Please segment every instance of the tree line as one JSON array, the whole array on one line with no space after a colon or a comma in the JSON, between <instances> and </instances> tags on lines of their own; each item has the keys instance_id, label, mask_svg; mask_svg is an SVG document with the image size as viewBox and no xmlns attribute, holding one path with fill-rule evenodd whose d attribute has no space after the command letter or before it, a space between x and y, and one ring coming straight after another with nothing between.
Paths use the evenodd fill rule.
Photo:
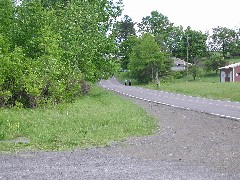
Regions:
<instances>
[{"instance_id":1,"label":"tree line","mask_svg":"<svg viewBox=\"0 0 240 180\"><path fill-rule=\"evenodd\" d=\"M216 70L221 64L226 63L222 59L239 55L239 30L232 30L221 27L215 28L212 35L193 30L189 26L186 30L181 26L175 26L167 17L157 11L153 11L150 16L144 17L138 25L138 32L135 28L136 24L127 14L120 22L115 19L121 15L122 7L122 0L108 0L22 0L0 0L0 107L26 107L31 108L64 102L70 102L89 91L88 82L95 82L113 75L117 70L116 62L120 62L122 69L130 69L132 77L136 78L139 82L160 81L160 78L171 76L172 56L184 59L188 58L190 63L194 63L198 58L208 57L207 66L210 70ZM221 52L217 54L211 52Z\"/></svg>"},{"instance_id":2,"label":"tree line","mask_svg":"<svg viewBox=\"0 0 240 180\"><path fill-rule=\"evenodd\" d=\"M240 56L240 50L239 46L240 40L240 28L233 29L229 29L225 27L218 27L214 28L212 33L193 30L190 26L185 29L181 26L174 26L174 23L169 21L168 17L156 11L152 11L150 15L142 18L142 22L138 23L132 21L131 17L125 15L121 20L117 22L117 33L116 42L119 48L118 57L120 60L122 68L130 70L133 77L137 77L139 82L143 81L147 82L157 79L152 77L152 70L147 70L150 64L142 62L148 58L143 57L139 66L136 66L136 58L140 61L141 57L138 53L146 51L150 54L157 44L162 55L161 58L156 56L155 60L158 59L160 64L158 68L158 76L164 77L170 72L171 62L170 57L175 57L183 59L193 65L190 70L194 77L196 77L199 61L205 59L204 63L206 71L211 71L213 70L217 72L218 68L226 64L227 63L227 59ZM151 46L148 42L148 50L143 50L141 44L145 37L151 35L154 40ZM143 67L142 63L144 64L145 70L139 71ZM145 73L149 74L146 79ZM153 58L149 54L149 59ZM145 80L142 78L145 77Z\"/></svg>"},{"instance_id":3,"label":"tree line","mask_svg":"<svg viewBox=\"0 0 240 180\"><path fill-rule=\"evenodd\" d=\"M115 68L112 54L116 52L116 46L114 42L114 37L111 32L116 18L121 14L121 1L115 3L111 0L101 0L97 1L85 0L62 0L58 1L54 0L24 0L20 1L4 0L0 0L0 100L0 107L11 107L15 106L32 108L49 104L56 104L60 102L71 102L77 97L87 92L89 88L87 82L95 82L103 78L107 78L115 72Z\"/></svg>"}]
</instances>

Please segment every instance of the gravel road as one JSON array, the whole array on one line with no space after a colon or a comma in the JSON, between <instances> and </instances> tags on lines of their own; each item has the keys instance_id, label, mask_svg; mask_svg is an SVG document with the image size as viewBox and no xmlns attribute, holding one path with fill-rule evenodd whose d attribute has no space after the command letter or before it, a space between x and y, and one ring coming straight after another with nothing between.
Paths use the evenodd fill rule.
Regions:
<instances>
[{"instance_id":1,"label":"gravel road","mask_svg":"<svg viewBox=\"0 0 240 180\"><path fill-rule=\"evenodd\" d=\"M158 121L158 130L154 135L142 137L133 137L121 143L114 143L110 146L103 148L99 148L95 147L83 150L77 150L65 152L23 152L10 155L0 155L0 179L79 179L100 180L105 179L109 180L130 179L137 179L142 180L149 179L173 179L177 180L188 179L199 180L203 179L218 180L240 180L240 122L228 119L193 111L162 105L125 97L144 108L146 112L156 117Z\"/></svg>"}]
</instances>

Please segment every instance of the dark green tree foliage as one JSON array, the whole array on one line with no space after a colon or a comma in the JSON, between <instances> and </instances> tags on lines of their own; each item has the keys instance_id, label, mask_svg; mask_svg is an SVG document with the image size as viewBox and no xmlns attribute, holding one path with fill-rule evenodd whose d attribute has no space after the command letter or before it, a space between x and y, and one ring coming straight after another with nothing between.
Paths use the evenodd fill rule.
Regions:
<instances>
[{"instance_id":1,"label":"dark green tree foliage","mask_svg":"<svg viewBox=\"0 0 240 180\"><path fill-rule=\"evenodd\" d=\"M222 52L222 56L225 58L229 57L228 56L228 53L234 56L240 54L239 43L239 35L238 31L235 31L231 29L229 29L225 27L220 27L218 26L217 28L213 28L213 34L211 37L212 41L210 44L212 52L213 51L217 51Z\"/></svg>"},{"instance_id":2,"label":"dark green tree foliage","mask_svg":"<svg viewBox=\"0 0 240 180\"><path fill-rule=\"evenodd\" d=\"M121 68L126 69L129 62L129 56L131 53L132 49L136 43L136 38L137 40L136 33L134 26L135 24L132 20L128 15L125 15L122 20L116 23L116 38L115 40L118 47L118 55L117 55L120 60L121 66Z\"/></svg>"},{"instance_id":3,"label":"dark green tree foliage","mask_svg":"<svg viewBox=\"0 0 240 180\"><path fill-rule=\"evenodd\" d=\"M205 61L205 67L206 71L215 71L217 75L217 73L218 71L220 67L221 67L225 66L227 62L226 61L222 56L217 53L211 53L210 57L209 59Z\"/></svg>"},{"instance_id":4,"label":"dark green tree foliage","mask_svg":"<svg viewBox=\"0 0 240 180\"><path fill-rule=\"evenodd\" d=\"M35 107L49 102L55 104L62 101L72 101L75 97L87 92L88 87L84 81L90 81L94 82L100 79L109 77L114 72L113 62L111 58L113 53L115 52L114 37L108 33L111 29L114 20L119 13L121 2L117 6L111 1L104 0L100 1L58 1L54 8L43 1L36 0L28 1L23 1L20 5L16 6L9 0L2 0L0 6L0 18L4 17L0 22L0 106L14 106Z\"/></svg>"},{"instance_id":5,"label":"dark green tree foliage","mask_svg":"<svg viewBox=\"0 0 240 180\"><path fill-rule=\"evenodd\" d=\"M159 76L159 72L164 68L164 62L165 58L163 53L161 53L161 49L159 47L157 43L152 35L148 33L143 35L142 36L139 40L138 44L134 47L130 57L130 62L129 67L132 77L138 80L138 82L143 83L149 82L154 80L154 79L158 80Z\"/></svg>"},{"instance_id":6,"label":"dark green tree foliage","mask_svg":"<svg viewBox=\"0 0 240 180\"><path fill-rule=\"evenodd\" d=\"M174 53L176 56L177 57L184 59L187 59L187 47L188 49L188 56L189 62L193 62L194 59L199 58L205 57L207 54L207 34L202 33L201 31L197 31L193 30L189 27L184 31L184 33L179 44L178 43L178 47Z\"/></svg>"},{"instance_id":7,"label":"dark green tree foliage","mask_svg":"<svg viewBox=\"0 0 240 180\"><path fill-rule=\"evenodd\" d=\"M170 52L173 56L178 57L179 52L181 48L180 48L182 43L181 42L184 35L184 30L182 26L179 26L175 27L175 25L172 29L172 30L169 35L169 42L168 40L169 48Z\"/></svg>"},{"instance_id":8,"label":"dark green tree foliage","mask_svg":"<svg viewBox=\"0 0 240 180\"><path fill-rule=\"evenodd\" d=\"M141 23L138 24L139 30L139 32L144 33L150 33L154 35L158 44L161 48L164 52L165 51L169 50L169 40L170 34L173 28L173 23L172 23L169 21L167 16L165 16L157 11L152 11L151 14L151 16L147 16L143 18Z\"/></svg>"},{"instance_id":9,"label":"dark green tree foliage","mask_svg":"<svg viewBox=\"0 0 240 180\"><path fill-rule=\"evenodd\" d=\"M119 45L120 53L121 63L121 67L124 69L128 69L128 65L130 60L130 56L133 49L136 45L138 41L138 38L135 36L128 36L128 38Z\"/></svg>"},{"instance_id":10,"label":"dark green tree foliage","mask_svg":"<svg viewBox=\"0 0 240 180\"><path fill-rule=\"evenodd\" d=\"M128 15L124 15L123 19L119 22L117 22L116 27L116 34L117 32L116 39L117 43L121 43L127 40L128 38L128 36L134 36L136 35L136 31L134 27L135 24L132 20Z\"/></svg>"}]
</instances>

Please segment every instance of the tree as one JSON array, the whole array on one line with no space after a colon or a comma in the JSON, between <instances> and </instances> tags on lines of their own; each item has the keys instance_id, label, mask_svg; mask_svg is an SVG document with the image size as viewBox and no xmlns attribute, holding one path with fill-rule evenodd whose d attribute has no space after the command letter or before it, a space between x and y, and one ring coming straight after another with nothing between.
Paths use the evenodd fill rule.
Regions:
<instances>
[{"instance_id":1,"label":"tree","mask_svg":"<svg viewBox=\"0 0 240 180\"><path fill-rule=\"evenodd\" d=\"M130 60L130 56L133 49L136 45L138 42L138 38L135 36L128 36L128 38L119 45L120 54L121 62L121 67L124 69L128 69L128 65Z\"/></svg>"},{"instance_id":2,"label":"tree","mask_svg":"<svg viewBox=\"0 0 240 180\"><path fill-rule=\"evenodd\" d=\"M217 28L213 28L213 35L211 36L212 42L210 44L212 52L213 51L217 51L221 52L224 59L226 59L228 55L227 54L227 53L231 53L232 49L232 47L234 47L236 34L234 30L226 28L227 27L222 27L218 26Z\"/></svg>"},{"instance_id":3,"label":"tree","mask_svg":"<svg viewBox=\"0 0 240 180\"><path fill-rule=\"evenodd\" d=\"M158 45L154 38L154 36L148 33L147 34L143 34L139 40L139 43L134 47L130 57L130 62L129 67L132 77L137 79L140 82L147 82L152 81L155 79L158 83L159 74L160 70L165 67L163 63L165 58L163 53L161 53L161 50Z\"/></svg>"},{"instance_id":4,"label":"tree","mask_svg":"<svg viewBox=\"0 0 240 180\"><path fill-rule=\"evenodd\" d=\"M216 53L211 53L210 57L205 63L205 67L206 71L215 71L217 75L217 73L220 67L224 66L226 65L226 61L220 54Z\"/></svg>"},{"instance_id":5,"label":"tree","mask_svg":"<svg viewBox=\"0 0 240 180\"><path fill-rule=\"evenodd\" d=\"M200 66L199 64L200 60L201 59L196 58L193 60L193 64L189 67L189 71L192 76L193 76L193 77L195 81L196 77L198 77L202 75L203 75L203 70Z\"/></svg>"},{"instance_id":6,"label":"tree","mask_svg":"<svg viewBox=\"0 0 240 180\"><path fill-rule=\"evenodd\" d=\"M154 35L158 44L161 48L163 51L167 51L169 47L169 36L171 32L174 24L169 21L167 16L165 16L157 11L152 11L150 16L143 17L142 22L138 24L139 30L139 32L144 33L150 33Z\"/></svg>"},{"instance_id":7,"label":"tree","mask_svg":"<svg viewBox=\"0 0 240 180\"><path fill-rule=\"evenodd\" d=\"M124 15L123 19L121 19L121 21L116 23L116 41L121 44L123 42L127 40L129 36L134 36L136 35L136 31L134 27L135 23L132 20L128 15Z\"/></svg>"},{"instance_id":8,"label":"tree","mask_svg":"<svg viewBox=\"0 0 240 180\"><path fill-rule=\"evenodd\" d=\"M205 57L207 53L207 34L204 34L200 31L196 31L191 29L191 27L188 27L184 32L182 35L182 37L180 39L180 43L176 44L179 46L176 46L176 50L174 53L176 56L177 57L184 59L189 59L190 62L193 62L194 59L199 58Z\"/></svg>"},{"instance_id":9,"label":"tree","mask_svg":"<svg viewBox=\"0 0 240 180\"><path fill-rule=\"evenodd\" d=\"M183 43L182 42L184 35L184 30L182 26L179 26L175 27L175 25L170 33L169 38L169 49L172 55L176 57L181 57L181 55L182 45L186 45L186 42L185 44Z\"/></svg>"},{"instance_id":10,"label":"tree","mask_svg":"<svg viewBox=\"0 0 240 180\"><path fill-rule=\"evenodd\" d=\"M13 20L14 14L13 15L14 10L13 5L11 0L1 0L0 3L0 33L4 34L5 36L9 37L9 33L11 29L13 24Z\"/></svg>"},{"instance_id":11,"label":"tree","mask_svg":"<svg viewBox=\"0 0 240 180\"><path fill-rule=\"evenodd\" d=\"M17 6L9 0L0 1L0 18L4 17L0 23L0 41L1 45L0 54L0 106L13 106L20 104L25 107L34 107L49 102L55 104L62 101L66 101L70 102L85 92L85 81L90 81L95 82L102 78L107 78L113 74L115 69L112 57L116 50L113 35L109 33L113 28L113 24L120 11L121 5L121 0L117 5L110 1L70 1L63 3L67 1L58 1L56 7L51 8L51 5L43 5L43 1L35 0L24 0ZM50 0L47 2L54 2Z\"/></svg>"},{"instance_id":12,"label":"tree","mask_svg":"<svg viewBox=\"0 0 240 180\"><path fill-rule=\"evenodd\" d=\"M70 4L68 8L64 11L57 11L57 20L55 25L55 29L58 30L62 38L61 46L64 51L62 61L69 62L69 65L74 69L78 69L84 76L86 80L94 82L102 78L106 78L112 75L114 72L112 57L116 50L114 42L114 37L110 35L107 35L111 30L113 23L114 17L117 16L118 12L115 12L115 7L113 6L111 1L77 1Z\"/></svg>"},{"instance_id":13,"label":"tree","mask_svg":"<svg viewBox=\"0 0 240 180\"><path fill-rule=\"evenodd\" d=\"M116 23L116 38L115 40L118 47L118 53L117 55L120 60L121 64L121 68L126 69L128 69L127 68L129 61L129 57L131 53L133 47L136 43L137 38L136 36L136 32L134 27L135 23L132 20L128 15L124 15L124 17L121 21Z\"/></svg>"}]
</instances>

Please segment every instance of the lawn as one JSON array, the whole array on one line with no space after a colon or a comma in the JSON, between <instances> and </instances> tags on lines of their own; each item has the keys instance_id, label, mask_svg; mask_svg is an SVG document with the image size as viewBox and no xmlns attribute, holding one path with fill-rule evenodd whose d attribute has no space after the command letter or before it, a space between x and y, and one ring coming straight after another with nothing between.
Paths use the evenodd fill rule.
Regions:
<instances>
[{"instance_id":1,"label":"lawn","mask_svg":"<svg viewBox=\"0 0 240 180\"><path fill-rule=\"evenodd\" d=\"M151 117L142 109L128 100L122 98L110 92L105 91L97 87L94 87L90 95L79 99L75 103L58 105L59 106L43 109L0 109L0 152L18 151L31 149L32 150L63 150L77 148L83 148L91 146L104 146L116 141L121 141L130 136L138 136L152 134L156 128L156 123L155 119Z\"/></svg>"},{"instance_id":2,"label":"lawn","mask_svg":"<svg viewBox=\"0 0 240 180\"><path fill-rule=\"evenodd\" d=\"M206 74L201 77L197 77L195 81L191 75L180 79L171 79L173 80L167 82L161 83L159 88L156 87L156 84L151 83L146 85L139 85L146 88L147 88L160 90L179 93L188 95L197 96L216 99L223 100L237 101L240 102L240 83L238 82L228 82L222 83L221 84L219 75L214 72L211 72ZM122 82L123 77L126 78L127 74L122 73L117 76ZM136 83L134 84L133 82L133 85L137 85Z\"/></svg>"}]
</instances>

